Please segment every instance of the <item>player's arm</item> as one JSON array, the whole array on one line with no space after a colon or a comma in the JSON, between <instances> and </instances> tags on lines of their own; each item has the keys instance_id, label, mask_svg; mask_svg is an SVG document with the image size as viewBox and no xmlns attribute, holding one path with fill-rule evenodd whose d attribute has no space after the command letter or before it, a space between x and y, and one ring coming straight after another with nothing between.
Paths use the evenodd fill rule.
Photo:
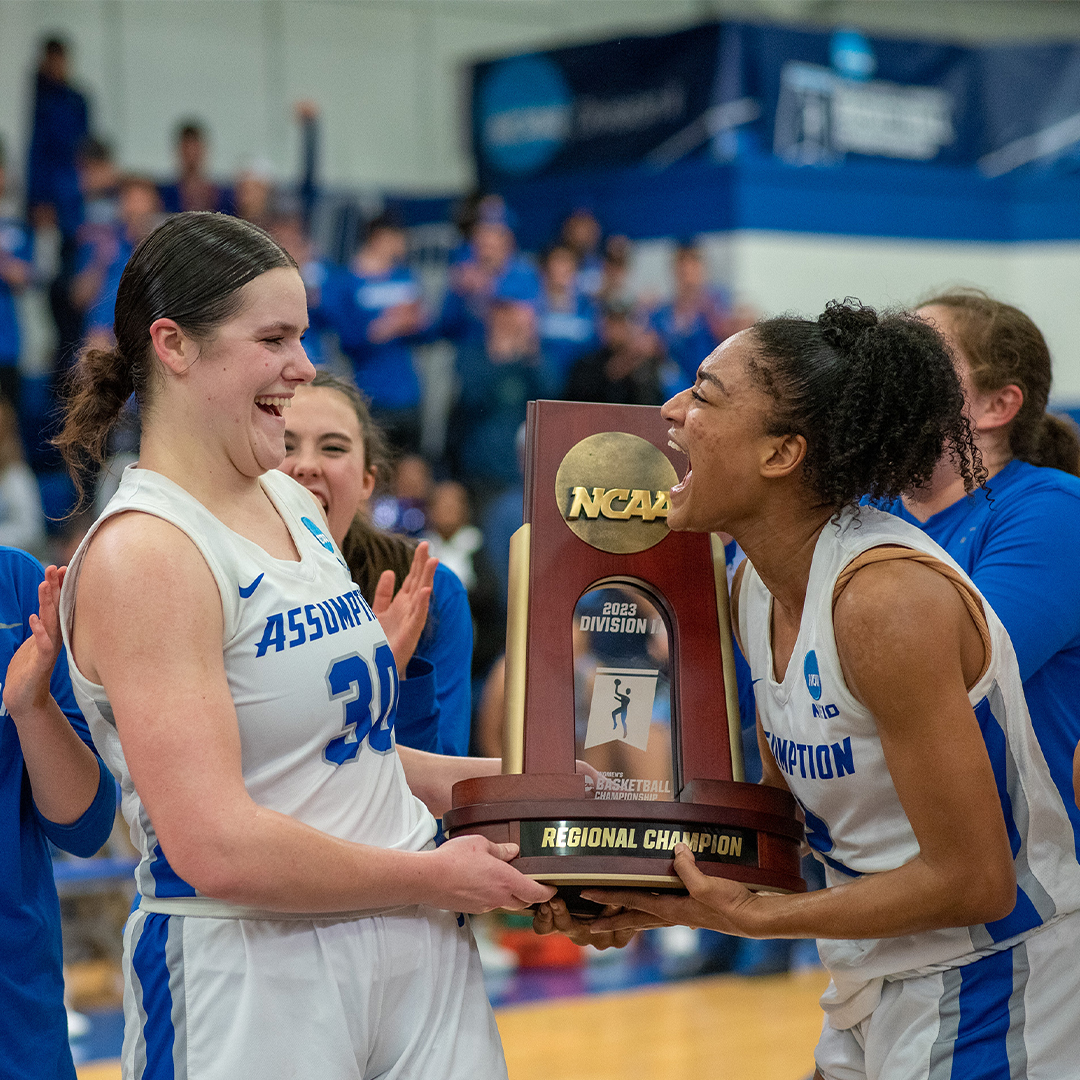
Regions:
<instances>
[{"instance_id":1,"label":"player's arm","mask_svg":"<svg viewBox=\"0 0 1080 1080\"><path fill-rule=\"evenodd\" d=\"M290 817L259 806L249 796L242 778L240 736L222 657L223 618L217 585L196 546L173 525L148 515L131 512L104 524L87 550L78 587L73 649L75 662L87 677L105 686L131 776L164 851L177 873L200 892L230 902L283 911L331 912L421 903L462 911L521 906L547 899L552 893L506 864L516 853L515 845L496 845L476 837L451 842L432 852L401 852L338 840Z\"/></svg>"},{"instance_id":2,"label":"player's arm","mask_svg":"<svg viewBox=\"0 0 1080 1080\"><path fill-rule=\"evenodd\" d=\"M785 896L752 893L736 882L702 876L687 848L679 848L675 866L690 891L689 897L636 897L631 893L586 895L644 909L667 919L752 937L875 938L976 924L1003 918L1014 907L1016 883L1011 853L992 768L965 688L979 675L983 658L981 639L958 594L931 569L907 560L872 565L859 570L839 599L833 616L837 646L847 685L874 715L894 786L920 846L919 854L905 865L817 892ZM632 925L633 915L598 921L600 930Z\"/></svg>"},{"instance_id":3,"label":"player's arm","mask_svg":"<svg viewBox=\"0 0 1080 1080\"><path fill-rule=\"evenodd\" d=\"M450 756L430 753L399 745L397 749L410 788L425 804L434 816L441 817L451 806L451 791L454 784L462 780L500 774L502 765L501 759Z\"/></svg>"}]
</instances>

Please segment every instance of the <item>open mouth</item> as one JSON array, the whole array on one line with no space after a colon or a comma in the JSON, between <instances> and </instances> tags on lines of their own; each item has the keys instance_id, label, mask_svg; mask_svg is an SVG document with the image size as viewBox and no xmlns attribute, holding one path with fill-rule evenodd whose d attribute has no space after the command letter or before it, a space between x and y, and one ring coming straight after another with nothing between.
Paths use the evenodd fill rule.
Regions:
<instances>
[{"instance_id":1,"label":"open mouth","mask_svg":"<svg viewBox=\"0 0 1080 1080\"><path fill-rule=\"evenodd\" d=\"M288 407L291 403L291 398L280 396L266 396L255 399L255 403L259 409L268 414L277 417L281 417L284 409Z\"/></svg>"},{"instance_id":2,"label":"open mouth","mask_svg":"<svg viewBox=\"0 0 1080 1080\"><path fill-rule=\"evenodd\" d=\"M689 455L686 450L672 439L668 439L668 445L682 454L687 457L687 468L681 480L670 489L672 494L681 492L688 487L692 476L692 465L690 461Z\"/></svg>"}]
</instances>

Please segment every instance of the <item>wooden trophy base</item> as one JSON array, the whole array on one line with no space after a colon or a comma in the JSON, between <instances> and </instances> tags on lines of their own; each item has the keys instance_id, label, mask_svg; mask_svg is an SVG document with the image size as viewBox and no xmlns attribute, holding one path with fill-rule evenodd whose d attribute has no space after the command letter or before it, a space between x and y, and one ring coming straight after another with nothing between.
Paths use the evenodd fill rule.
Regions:
<instances>
[{"instance_id":1,"label":"wooden trophy base","mask_svg":"<svg viewBox=\"0 0 1080 1080\"><path fill-rule=\"evenodd\" d=\"M550 774L519 774L474 778L453 785L453 808L443 816L447 836L481 835L497 843L518 843L521 852L512 865L536 880L557 886L579 914L587 911L587 902L574 902L582 887L642 888L657 891L686 891L674 868L673 846L680 841L692 849L701 872L738 881L757 891L801 892L807 889L800 873L800 849L804 830L796 815L796 802L788 792L738 781L694 780L683 786L679 801L625 801L587 797L584 775Z\"/></svg>"}]
</instances>

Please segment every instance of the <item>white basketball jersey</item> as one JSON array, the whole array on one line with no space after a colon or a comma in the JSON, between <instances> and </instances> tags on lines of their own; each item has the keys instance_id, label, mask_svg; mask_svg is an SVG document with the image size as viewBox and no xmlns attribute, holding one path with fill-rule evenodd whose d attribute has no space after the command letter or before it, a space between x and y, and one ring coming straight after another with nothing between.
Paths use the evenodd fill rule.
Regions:
<instances>
[{"instance_id":1,"label":"white basketball jersey","mask_svg":"<svg viewBox=\"0 0 1080 1080\"><path fill-rule=\"evenodd\" d=\"M891 515L867 507L846 511L824 527L816 544L797 641L782 682L775 681L771 644L772 597L751 565L746 566L738 604L740 633L754 681L757 708L768 743L789 787L806 812L806 838L825 868L829 886L904 865L919 853L919 845L894 788L871 713L852 696L844 681L835 644L832 615L834 587L842 570L863 552L886 545L916 550L952 567L965 582L971 583L950 557L920 530ZM1032 730L1012 645L1001 622L972 585L971 592L982 605L990 634L990 665L969 694L995 775L1014 856L1018 888L1015 911L996 923L876 940L819 940L819 952L837 984L833 1004L838 1010L872 979L962 963L978 955L1004 947L1055 917L1080 907L1080 867L1075 860L1068 818Z\"/></svg>"},{"instance_id":2,"label":"white basketball jersey","mask_svg":"<svg viewBox=\"0 0 1080 1080\"><path fill-rule=\"evenodd\" d=\"M392 653L379 624L356 587L308 491L284 474L273 470L260 480L288 528L301 561L276 560L259 546L228 528L187 492L160 474L133 466L126 469L118 490L72 559L61 597L61 620L69 658L76 589L84 554L102 520L133 509L163 518L182 530L198 547L219 586L224 620L223 648L225 668L239 726L244 784L255 802L339 838L387 848L422 850L435 836L435 819L408 788L392 735L399 681ZM122 809L141 860L135 875L141 895L148 898L190 898L185 906L217 914L229 906L213 900L201 905L198 893L171 869L129 775L105 690L84 677L72 661L69 666L75 692L100 754L122 785Z\"/></svg>"}]
</instances>

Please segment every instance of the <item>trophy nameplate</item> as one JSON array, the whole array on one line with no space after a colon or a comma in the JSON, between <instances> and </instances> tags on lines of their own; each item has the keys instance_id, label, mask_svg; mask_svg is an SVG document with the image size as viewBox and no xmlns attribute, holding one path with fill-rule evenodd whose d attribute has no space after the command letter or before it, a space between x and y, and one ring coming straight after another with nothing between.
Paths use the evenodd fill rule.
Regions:
<instances>
[{"instance_id":1,"label":"trophy nameplate","mask_svg":"<svg viewBox=\"0 0 1080 1080\"><path fill-rule=\"evenodd\" d=\"M673 867L673 847L680 841L690 846L703 873L735 879L757 890L804 891L799 854L803 833L793 797L787 791L743 782L740 729L723 546L719 538L667 529L668 491L677 480L675 452L668 446L667 425L655 407L536 401L528 405L524 526L514 535L511 549L506 660L503 774L458 782L443 823L448 835L476 834L520 845L515 867L538 880L558 886L571 902L583 886L683 889ZM579 757L600 774L595 792L586 793L585 777L574 770Z\"/></svg>"}]
</instances>

